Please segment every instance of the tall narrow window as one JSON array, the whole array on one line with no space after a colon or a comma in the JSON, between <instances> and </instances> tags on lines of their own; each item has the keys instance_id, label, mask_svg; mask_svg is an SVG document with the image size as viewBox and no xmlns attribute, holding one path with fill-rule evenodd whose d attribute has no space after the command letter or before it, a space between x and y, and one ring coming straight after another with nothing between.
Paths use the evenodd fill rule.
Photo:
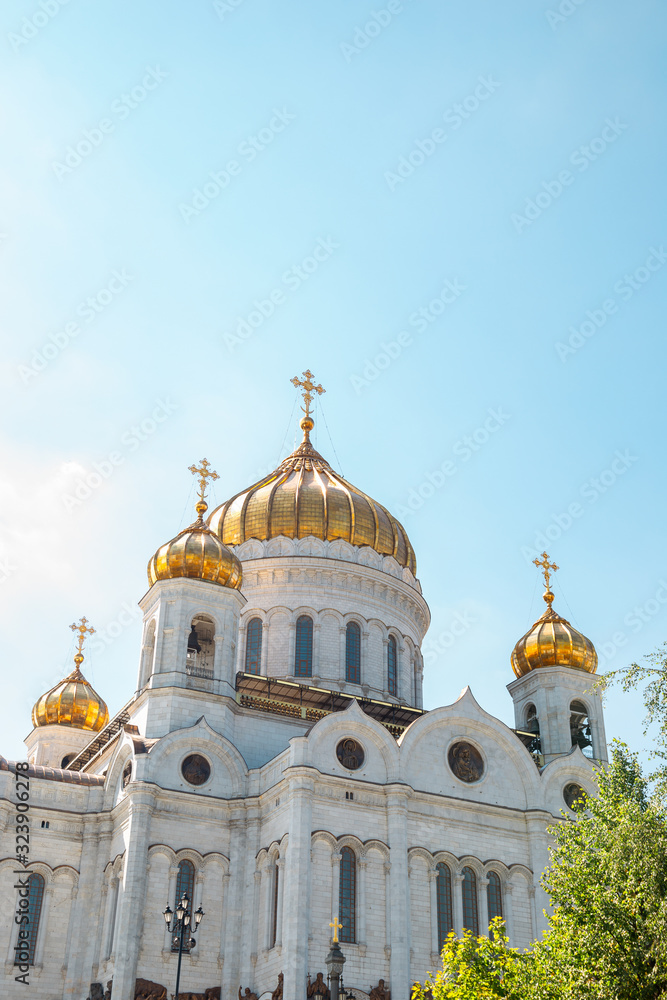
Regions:
<instances>
[{"instance_id":1,"label":"tall narrow window","mask_svg":"<svg viewBox=\"0 0 667 1000\"><path fill-rule=\"evenodd\" d=\"M175 912L179 901L184 893L189 897L191 910L193 904L194 882L195 869L193 863L188 860L183 860L179 863L176 884L176 893L174 907ZM179 949L179 936L174 934L172 938L171 950L176 953ZM187 941L184 940L184 950L189 951L189 935Z\"/></svg>"},{"instance_id":2,"label":"tall narrow window","mask_svg":"<svg viewBox=\"0 0 667 1000\"><path fill-rule=\"evenodd\" d=\"M395 636L390 636L388 641L387 652L387 662L388 690L390 695L397 696L397 646Z\"/></svg>"},{"instance_id":3,"label":"tall narrow window","mask_svg":"<svg viewBox=\"0 0 667 1000\"><path fill-rule=\"evenodd\" d=\"M487 895L488 905L488 917L490 922L497 917L503 917L502 898L501 882L499 876L494 872L488 872L488 879Z\"/></svg>"},{"instance_id":4,"label":"tall narrow window","mask_svg":"<svg viewBox=\"0 0 667 1000\"><path fill-rule=\"evenodd\" d=\"M473 870L466 866L463 871L464 878L462 885L463 909L463 927L471 930L474 935L479 935L478 907L477 896L477 885L476 876Z\"/></svg>"},{"instance_id":5,"label":"tall narrow window","mask_svg":"<svg viewBox=\"0 0 667 1000\"><path fill-rule=\"evenodd\" d=\"M208 679L213 679L214 675L215 647L215 625L210 615L198 614L192 620L189 634L187 640L186 667L186 673L192 676Z\"/></svg>"},{"instance_id":6,"label":"tall narrow window","mask_svg":"<svg viewBox=\"0 0 667 1000\"><path fill-rule=\"evenodd\" d=\"M312 676L313 621L308 615L302 615L297 619L296 628L295 657L295 667L294 672L296 676Z\"/></svg>"},{"instance_id":7,"label":"tall narrow window","mask_svg":"<svg viewBox=\"0 0 667 1000\"><path fill-rule=\"evenodd\" d=\"M581 701L573 701L570 706L570 718L571 740L572 746L578 745L585 756L592 758L593 754L592 733L590 721L586 707Z\"/></svg>"},{"instance_id":8,"label":"tall narrow window","mask_svg":"<svg viewBox=\"0 0 667 1000\"><path fill-rule=\"evenodd\" d=\"M361 633L359 625L355 622L349 622L346 629L346 680L351 683L359 684L361 682L360 671L361 645Z\"/></svg>"},{"instance_id":9,"label":"tall narrow window","mask_svg":"<svg viewBox=\"0 0 667 1000\"><path fill-rule=\"evenodd\" d=\"M341 852L340 871L339 914L339 920L342 925L340 932L340 941L346 943L354 943L356 938L356 859L353 850L348 847L344 847Z\"/></svg>"},{"instance_id":10,"label":"tall narrow window","mask_svg":"<svg viewBox=\"0 0 667 1000\"><path fill-rule=\"evenodd\" d=\"M436 868L437 872L436 886L438 931L439 950L442 950L445 939L453 929L451 871L445 863L439 863Z\"/></svg>"},{"instance_id":11,"label":"tall narrow window","mask_svg":"<svg viewBox=\"0 0 667 1000\"><path fill-rule=\"evenodd\" d=\"M262 645L262 622L260 618L254 617L248 622L246 636L245 673L260 674L261 653Z\"/></svg>"},{"instance_id":12,"label":"tall narrow window","mask_svg":"<svg viewBox=\"0 0 667 1000\"><path fill-rule=\"evenodd\" d=\"M271 947L275 947L277 935L278 911L280 870L277 862L274 866L272 912Z\"/></svg>"},{"instance_id":13,"label":"tall narrow window","mask_svg":"<svg viewBox=\"0 0 667 1000\"><path fill-rule=\"evenodd\" d=\"M19 965L25 964L34 965L35 961L36 946L45 884L44 877L34 872L28 879L28 904L27 913L29 921L20 925L22 930L27 931L28 937L20 941L20 949L18 940L14 964Z\"/></svg>"}]
</instances>

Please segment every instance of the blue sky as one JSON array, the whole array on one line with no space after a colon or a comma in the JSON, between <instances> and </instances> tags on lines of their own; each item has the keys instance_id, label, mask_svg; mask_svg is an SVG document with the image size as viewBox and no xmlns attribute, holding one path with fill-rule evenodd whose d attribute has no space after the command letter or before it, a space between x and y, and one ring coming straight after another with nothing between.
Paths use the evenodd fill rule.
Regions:
<instances>
[{"instance_id":1,"label":"blue sky","mask_svg":"<svg viewBox=\"0 0 667 1000\"><path fill-rule=\"evenodd\" d=\"M529 560L545 546L558 564L555 607L594 640L608 667L622 667L662 644L667 635L667 570L664 529L664 334L659 322L667 281L667 238L664 195L665 9L656 2L610 0L452 3L426 0L270 3L266 0L139 0L126 6L98 0L5 0L0 11L0 103L5 149L0 188L0 259L3 310L0 550L4 648L3 755L20 756L33 701L70 669L75 643L68 624L85 614L100 631L83 669L114 712L134 691L141 636L135 604L146 588L145 564L155 549L191 520L194 492L188 466L205 455L221 475L213 494L218 503L267 473L297 440L292 377L309 366L328 389L316 414L316 445L345 476L402 518L417 554L419 576L432 612L425 683L426 707L450 703L468 683L484 708L512 723L510 649L542 610L538 573ZM607 706L607 734L643 747L641 699L613 691ZM88 495L76 483L98 471Z\"/></svg>"}]
</instances>

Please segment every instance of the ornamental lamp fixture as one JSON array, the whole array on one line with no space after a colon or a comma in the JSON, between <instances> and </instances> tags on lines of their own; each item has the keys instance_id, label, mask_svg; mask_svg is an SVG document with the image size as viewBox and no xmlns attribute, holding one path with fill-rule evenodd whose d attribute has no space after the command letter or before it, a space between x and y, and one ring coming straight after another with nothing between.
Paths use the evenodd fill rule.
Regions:
<instances>
[{"instance_id":1,"label":"ornamental lamp fixture","mask_svg":"<svg viewBox=\"0 0 667 1000\"><path fill-rule=\"evenodd\" d=\"M187 923L189 923L189 914L188 909L189 899L185 891L177 905L176 912L176 918L178 922L183 921L187 914Z\"/></svg>"},{"instance_id":2,"label":"ornamental lamp fixture","mask_svg":"<svg viewBox=\"0 0 667 1000\"><path fill-rule=\"evenodd\" d=\"M202 919L205 915L202 909L201 904L194 914L194 925L196 929L198 927Z\"/></svg>"},{"instance_id":3,"label":"ornamental lamp fixture","mask_svg":"<svg viewBox=\"0 0 667 1000\"><path fill-rule=\"evenodd\" d=\"M173 917L173 912L170 907L168 902L167 906L163 913L168 932L171 928L171 924Z\"/></svg>"}]
</instances>

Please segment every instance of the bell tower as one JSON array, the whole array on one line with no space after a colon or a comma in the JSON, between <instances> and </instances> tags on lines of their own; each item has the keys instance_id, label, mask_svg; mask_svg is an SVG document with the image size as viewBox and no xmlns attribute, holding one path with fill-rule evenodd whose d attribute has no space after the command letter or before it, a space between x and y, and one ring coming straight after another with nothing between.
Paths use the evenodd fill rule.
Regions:
<instances>
[{"instance_id":1,"label":"bell tower","mask_svg":"<svg viewBox=\"0 0 667 1000\"><path fill-rule=\"evenodd\" d=\"M514 647L511 660L516 679L507 686L514 702L516 730L524 734L524 741L543 764L571 752L574 746L579 746L584 755L594 760L607 761L606 742L601 697L595 689L593 676L597 668L597 654L592 642L553 610L554 595L550 586L551 576L558 568L545 552L533 562L543 570L546 590L543 596L548 608Z\"/></svg>"}]
</instances>

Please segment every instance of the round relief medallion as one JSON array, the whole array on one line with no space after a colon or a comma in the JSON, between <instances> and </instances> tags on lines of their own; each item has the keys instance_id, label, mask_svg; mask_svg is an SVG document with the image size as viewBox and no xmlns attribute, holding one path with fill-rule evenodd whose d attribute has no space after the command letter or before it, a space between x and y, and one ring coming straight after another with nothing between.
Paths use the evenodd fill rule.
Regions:
<instances>
[{"instance_id":1,"label":"round relief medallion","mask_svg":"<svg viewBox=\"0 0 667 1000\"><path fill-rule=\"evenodd\" d=\"M448 751L448 763L454 775L463 782L470 783L478 781L484 773L484 764L481 754L474 746L464 741L460 741L453 744Z\"/></svg>"},{"instance_id":2,"label":"round relief medallion","mask_svg":"<svg viewBox=\"0 0 667 1000\"><path fill-rule=\"evenodd\" d=\"M576 783L570 783L563 789L563 797L566 804L570 809L574 810L578 805L579 800L586 799L586 794L582 787Z\"/></svg>"},{"instance_id":3,"label":"round relief medallion","mask_svg":"<svg viewBox=\"0 0 667 1000\"><path fill-rule=\"evenodd\" d=\"M185 758L182 764L181 770L183 776L188 783L196 786L201 785L207 781L210 776L210 765L207 759L199 754L192 754Z\"/></svg>"},{"instance_id":4,"label":"round relief medallion","mask_svg":"<svg viewBox=\"0 0 667 1000\"><path fill-rule=\"evenodd\" d=\"M341 765L347 769L355 770L363 765L365 757L364 751L360 744L354 739L348 738L339 742L336 749L336 756Z\"/></svg>"}]
</instances>

